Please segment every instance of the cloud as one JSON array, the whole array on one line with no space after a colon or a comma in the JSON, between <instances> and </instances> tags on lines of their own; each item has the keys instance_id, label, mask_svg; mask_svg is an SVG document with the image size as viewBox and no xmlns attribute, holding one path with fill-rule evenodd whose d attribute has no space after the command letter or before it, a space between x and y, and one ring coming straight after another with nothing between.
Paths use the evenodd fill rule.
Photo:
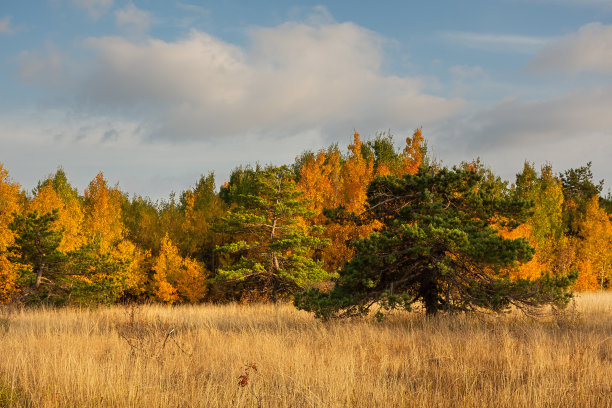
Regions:
<instances>
[{"instance_id":1,"label":"cloud","mask_svg":"<svg viewBox=\"0 0 612 408\"><path fill-rule=\"evenodd\" d=\"M201 6L188 3L178 2L177 7L189 12L200 15L204 17L208 17L210 15L210 11L207 9Z\"/></svg>"},{"instance_id":2,"label":"cloud","mask_svg":"<svg viewBox=\"0 0 612 408\"><path fill-rule=\"evenodd\" d=\"M312 131L291 135L280 140L247 135L238 140L224 139L212 142L204 141L191 141L179 144L161 140L156 143L141 143L140 126L136 121L120 120L113 116L79 114L56 109L44 110L31 109L0 114L0 143L3 153L0 160L9 171L12 178L19 181L26 191L30 191L43 179L60 165L66 170L71 183L82 191L99 171L103 171L111 186L118 182L122 190L132 194L148 196L154 199L167 198L172 191L179 193L195 183L201 175L214 170L218 186L228 179L232 169L239 165L260 163L281 165L289 163L305 149L316 150L326 145L316 132ZM352 139L348 133L341 143L346 146ZM28 160L22 160L26 151Z\"/></svg>"},{"instance_id":3,"label":"cloud","mask_svg":"<svg viewBox=\"0 0 612 408\"><path fill-rule=\"evenodd\" d=\"M344 134L356 128L366 135L382 129L409 129L449 117L467 106L463 99L434 96L423 91L426 84L422 78L386 74L382 67L386 57L384 50L386 40L377 34L351 23L322 22L302 23L290 22L271 28L255 28L249 31L249 45L241 47L223 41L204 32L193 30L185 38L171 42L148 38L143 41L132 41L119 37L88 38L83 45L95 54L95 58L75 78L74 88L62 88L62 95L72 92L81 109L139 118L152 136L159 139L190 140L254 134L282 137L314 130L329 136ZM44 70L37 67L35 71L44 76Z\"/></svg>"},{"instance_id":4,"label":"cloud","mask_svg":"<svg viewBox=\"0 0 612 408\"><path fill-rule=\"evenodd\" d=\"M68 69L66 65L66 60L62 55L58 47L51 43L47 43L44 50L34 51L22 51L18 57L18 73L21 79L25 81L48 87L61 86L65 84L68 78Z\"/></svg>"},{"instance_id":5,"label":"cloud","mask_svg":"<svg viewBox=\"0 0 612 408\"><path fill-rule=\"evenodd\" d=\"M454 31L442 32L442 37L448 41L461 45L465 47L494 52L498 52L533 53L546 44L552 39L544 37L496 34Z\"/></svg>"},{"instance_id":6,"label":"cloud","mask_svg":"<svg viewBox=\"0 0 612 408\"><path fill-rule=\"evenodd\" d=\"M150 13L137 8L133 3L129 3L123 8L115 11L115 19L116 25L130 36L140 37L148 32L152 21Z\"/></svg>"},{"instance_id":7,"label":"cloud","mask_svg":"<svg viewBox=\"0 0 612 408\"><path fill-rule=\"evenodd\" d=\"M240 48L198 31L192 31L188 38L174 43L152 40L140 46L117 39L95 39L89 44L99 52L98 69L90 76L90 82L99 84L98 88L85 88L89 98L104 104L120 102L129 105L151 102L162 109L163 120L159 134L182 133L183 137L192 138L204 134L235 135L247 132L294 133L309 128L326 128L330 131L339 131L364 126L414 126L417 120L428 122L455 112L464 102L431 96L421 92L422 84L418 78L385 76L380 69L383 59L381 37L350 23L319 26L289 23L275 28L252 30L250 48ZM121 85L109 89L110 82Z\"/></svg>"},{"instance_id":8,"label":"cloud","mask_svg":"<svg viewBox=\"0 0 612 408\"><path fill-rule=\"evenodd\" d=\"M583 26L576 32L565 36L543 48L540 52L528 66L530 70L543 73L558 72L575 75L581 72L595 72L607 74L612 74L612 25L606 25L599 23L591 23Z\"/></svg>"},{"instance_id":9,"label":"cloud","mask_svg":"<svg viewBox=\"0 0 612 408\"><path fill-rule=\"evenodd\" d=\"M6 16L2 18L0 18L0 34L12 34L16 31L15 30L12 26L11 20L12 20L10 16Z\"/></svg>"},{"instance_id":10,"label":"cloud","mask_svg":"<svg viewBox=\"0 0 612 408\"><path fill-rule=\"evenodd\" d=\"M551 144L568 139L578 139L582 136L593 134L612 135L612 115L608 115L612 108L612 88L600 88L596 89L574 91L556 98L545 100L531 100L523 101L513 98L504 99L491 108L483 109L473 115L463 118L459 123L453 122L451 128L445 130L460 142L467 149L494 150L508 147L531 146L535 143L540 144ZM610 140L607 144L612 146L612 138L607 136Z\"/></svg>"},{"instance_id":11,"label":"cloud","mask_svg":"<svg viewBox=\"0 0 612 408\"><path fill-rule=\"evenodd\" d=\"M71 0L72 5L83 10L87 11L92 18L97 19L107 12L113 6L114 0Z\"/></svg>"},{"instance_id":12,"label":"cloud","mask_svg":"<svg viewBox=\"0 0 612 408\"><path fill-rule=\"evenodd\" d=\"M612 172L612 164L609 159L612 155L612 114L612 88L605 87L596 89L576 90L557 97L545 100L521 100L508 97L491 107L483 108L471 115L465 115L442 122L424 130L425 135L430 135L431 144L442 159L451 163L478 157L483 158L484 162L493 165L494 171L510 181L526 159L541 164L551 162L557 171L582 165L593 160L596 179L606 178L610 187L609 176Z\"/></svg>"}]
</instances>

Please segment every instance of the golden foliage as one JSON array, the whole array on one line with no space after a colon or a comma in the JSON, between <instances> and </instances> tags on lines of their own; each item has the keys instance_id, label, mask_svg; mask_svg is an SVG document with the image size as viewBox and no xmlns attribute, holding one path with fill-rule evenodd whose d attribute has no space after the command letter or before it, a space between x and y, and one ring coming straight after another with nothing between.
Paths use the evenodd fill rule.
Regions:
<instances>
[{"instance_id":1,"label":"golden foliage","mask_svg":"<svg viewBox=\"0 0 612 408\"><path fill-rule=\"evenodd\" d=\"M54 230L63 232L62 240L58 249L63 252L67 252L76 249L85 243L85 238L82 233L81 229L84 216L83 211L77 198L70 198L65 202L57 193L54 189L50 179L38 189L36 196L28 203L28 210L33 211L38 210L39 213L43 214L57 209L59 218L54 224Z\"/></svg>"},{"instance_id":2,"label":"golden foliage","mask_svg":"<svg viewBox=\"0 0 612 408\"><path fill-rule=\"evenodd\" d=\"M362 144L359 133L355 132L353 144L348 146L350 153L341 169L340 176L342 185L341 188L341 203L349 212L360 213L365 210L367 187L372 179L374 174L374 164L373 159L364 159L361 153Z\"/></svg>"},{"instance_id":3,"label":"golden foliage","mask_svg":"<svg viewBox=\"0 0 612 408\"><path fill-rule=\"evenodd\" d=\"M147 276L147 269L148 265L147 261L151 255L149 250L144 250L138 247L128 240L122 240L111 250L111 254L115 259L122 260L127 263L127 267L124 271L125 284L127 292L134 295L139 295L145 291Z\"/></svg>"},{"instance_id":4,"label":"golden foliage","mask_svg":"<svg viewBox=\"0 0 612 408\"><path fill-rule=\"evenodd\" d=\"M318 217L325 208L334 208L340 205L340 198L341 180L340 176L341 166L340 154L337 149L332 149L328 152L319 152L316 157L308 158L303 164L300 170L300 177L297 186L300 191L304 194L304 198L309 201L309 208L317 213Z\"/></svg>"},{"instance_id":5,"label":"golden foliage","mask_svg":"<svg viewBox=\"0 0 612 408\"><path fill-rule=\"evenodd\" d=\"M21 207L20 185L10 181L8 172L0 162L0 253L4 252L13 242L14 237L12 232L8 227L13 218L13 213L20 211Z\"/></svg>"},{"instance_id":6,"label":"golden foliage","mask_svg":"<svg viewBox=\"0 0 612 408\"><path fill-rule=\"evenodd\" d=\"M84 225L83 230L90 240L99 240L100 246L102 251L107 251L122 240L125 234L125 230L121 218L121 194L119 190L115 189L109 189L105 180L101 171L90 183L84 193Z\"/></svg>"},{"instance_id":7,"label":"golden foliage","mask_svg":"<svg viewBox=\"0 0 612 408\"><path fill-rule=\"evenodd\" d=\"M153 291L158 300L167 303L173 303L182 300L192 303L196 303L202 299L206 293L206 282L207 274L203 266L196 261L189 258L182 258L177 247L173 245L167 234L162 241L160 253L156 259L152 268L154 272L153 281Z\"/></svg>"},{"instance_id":8,"label":"golden foliage","mask_svg":"<svg viewBox=\"0 0 612 408\"><path fill-rule=\"evenodd\" d=\"M413 138L407 137L402 159L403 163L403 171L408 174L416 174L423 161L423 155L422 150L424 139L420 128L414 131Z\"/></svg>"},{"instance_id":9,"label":"golden foliage","mask_svg":"<svg viewBox=\"0 0 612 408\"><path fill-rule=\"evenodd\" d=\"M12 295L17 292L16 282L18 275L13 266L7 259L7 248L14 243L14 235L8 226L13 219L13 213L21 210L21 202L20 185L11 181L7 171L0 162L0 303L9 301Z\"/></svg>"},{"instance_id":10,"label":"golden foliage","mask_svg":"<svg viewBox=\"0 0 612 408\"><path fill-rule=\"evenodd\" d=\"M16 285L17 280L19 275L15 269L14 265L7 259L5 255L0 255L0 304L10 301L14 294L18 292L18 289Z\"/></svg>"},{"instance_id":11,"label":"golden foliage","mask_svg":"<svg viewBox=\"0 0 612 408\"><path fill-rule=\"evenodd\" d=\"M349 145L349 155L343 163L338 149L332 148L325 152L320 152L315 156L306 159L301 168L299 180L297 187L309 202L309 208L315 212L312 222L316 224L325 225L325 231L322 236L329 239L331 244L320 251L320 257L324 262L325 268L329 271L334 271L340 267L353 256L352 241L367 235L371 232L372 228L368 226L341 225L336 223L329 223L323 213L323 209L331 209L343 206L350 212L359 213L363 212L366 198L367 187L374 175L374 165L373 160L363 158L361 152L362 144L359 134L354 132L353 144Z\"/></svg>"},{"instance_id":12,"label":"golden foliage","mask_svg":"<svg viewBox=\"0 0 612 408\"><path fill-rule=\"evenodd\" d=\"M578 250L581 261L581 266L576 288L579 290L593 290L599 288L603 288L605 280L610 278L612 266L612 223L605 210L599 207L599 199L595 195L587 205L584 219L580 223L579 228L581 240Z\"/></svg>"},{"instance_id":13,"label":"golden foliage","mask_svg":"<svg viewBox=\"0 0 612 408\"><path fill-rule=\"evenodd\" d=\"M528 262L520 264L515 268L510 269L509 272L510 277L514 279L522 278L535 279L541 276L542 272L547 271L548 265L540 260L538 256L535 256ZM532 227L528 224L522 224L510 232L500 228L501 235L507 239L512 239L523 238L527 239L532 246L537 246L532 237Z\"/></svg>"}]
</instances>

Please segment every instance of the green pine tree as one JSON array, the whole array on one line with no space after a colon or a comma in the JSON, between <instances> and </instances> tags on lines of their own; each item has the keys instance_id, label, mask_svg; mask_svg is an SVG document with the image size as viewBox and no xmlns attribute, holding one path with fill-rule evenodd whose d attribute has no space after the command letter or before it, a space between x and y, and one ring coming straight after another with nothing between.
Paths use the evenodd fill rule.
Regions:
<instances>
[{"instance_id":1,"label":"green pine tree","mask_svg":"<svg viewBox=\"0 0 612 408\"><path fill-rule=\"evenodd\" d=\"M298 308L314 312L319 317L325 318L365 314L375 305L379 307L378 316L382 316L382 310L401 307L409 310L414 302L421 302L430 316L441 311L468 311L478 309L501 311L512 305L521 307L538 305L548 302L564 303L570 299L566 290L572 278L551 278L545 275L537 281L524 280L510 281L503 269L532 258L534 251L524 239L509 240L501 237L493 225L497 224L512 228L525 220L529 203L516 197L500 186L500 181L486 177L475 169L443 168L438 171L423 166L416 175L406 175L401 178L392 176L374 179L368 190L367 211L359 217L352 216L358 222L378 220L383 226L370 236L356 242L356 255L341 271L334 288L330 293L322 293L313 288L296 296L295 303ZM335 219L347 219L351 217L337 210Z\"/></svg>"},{"instance_id":2,"label":"green pine tree","mask_svg":"<svg viewBox=\"0 0 612 408\"><path fill-rule=\"evenodd\" d=\"M53 223L58 220L58 210L40 215L36 211L26 214L14 214L14 218L9 227L15 234L14 245L8 250L16 255L12 257L10 261L23 265L23 280L30 284L31 288L37 292L45 275L55 273L60 270L66 261L65 255L58 250L62 237L62 232L52 230Z\"/></svg>"},{"instance_id":3,"label":"green pine tree","mask_svg":"<svg viewBox=\"0 0 612 408\"><path fill-rule=\"evenodd\" d=\"M302 218L313 215L307 208L301 193L297 191L293 172L286 166L253 170L250 187L242 190L247 193L236 196L238 202L222 219L216 230L229 236L233 242L217 247L217 252L230 254L233 260L228 267L219 268L214 282L220 283L259 298L268 298L275 301L302 289L310 284L330 278L329 274L322 268L322 264L309 256L311 249L326 245L326 241L312 235L313 230L321 227L307 227Z\"/></svg>"}]
</instances>

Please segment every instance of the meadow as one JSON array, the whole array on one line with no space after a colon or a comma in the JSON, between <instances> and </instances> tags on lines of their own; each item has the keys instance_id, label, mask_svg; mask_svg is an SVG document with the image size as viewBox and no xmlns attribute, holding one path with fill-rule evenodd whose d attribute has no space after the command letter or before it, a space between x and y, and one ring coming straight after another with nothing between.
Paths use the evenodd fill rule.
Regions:
<instances>
[{"instance_id":1,"label":"meadow","mask_svg":"<svg viewBox=\"0 0 612 408\"><path fill-rule=\"evenodd\" d=\"M165 306L116 306L94 309L3 309L0 321L0 406L16 407L612 407L612 293L582 294L564 311L533 318L518 312L501 315L460 315L426 318L423 312L395 313L380 323L371 317L340 321L322 322L288 304Z\"/></svg>"}]
</instances>

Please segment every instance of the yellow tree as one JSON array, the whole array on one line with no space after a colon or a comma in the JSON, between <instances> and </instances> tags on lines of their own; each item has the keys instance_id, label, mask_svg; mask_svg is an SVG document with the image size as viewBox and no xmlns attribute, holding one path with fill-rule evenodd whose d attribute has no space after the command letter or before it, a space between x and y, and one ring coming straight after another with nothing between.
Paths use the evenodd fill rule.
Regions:
<instances>
[{"instance_id":1,"label":"yellow tree","mask_svg":"<svg viewBox=\"0 0 612 408\"><path fill-rule=\"evenodd\" d=\"M341 173L342 186L341 195L342 199L341 203L348 212L352 212L359 213L363 211L366 200L367 188L373 177L374 173L374 164L373 159L367 159L362 156L362 144L359 133L355 132L353 143L348 146L349 150L349 155L342 166Z\"/></svg>"},{"instance_id":2,"label":"yellow tree","mask_svg":"<svg viewBox=\"0 0 612 408\"><path fill-rule=\"evenodd\" d=\"M402 156L403 169L404 174L416 174L423 161L424 139L420 128L414 131L412 138L408 137L406 139L406 145L403 151Z\"/></svg>"},{"instance_id":3,"label":"yellow tree","mask_svg":"<svg viewBox=\"0 0 612 408\"><path fill-rule=\"evenodd\" d=\"M109 188L102 172L100 171L85 190L84 195L84 218L83 229L84 233L90 241L98 241L103 251L108 251L121 241L124 237L125 231L121 218L122 210L121 206L122 196L119 190L115 188Z\"/></svg>"},{"instance_id":4,"label":"yellow tree","mask_svg":"<svg viewBox=\"0 0 612 408\"><path fill-rule=\"evenodd\" d=\"M297 185L299 191L303 192L308 204L308 208L316 214L309 220L312 225L326 225L322 237L330 240L331 245L317 250L317 257L323 260L324 268L329 272L333 272L344 264L352 255L352 248L346 243L354 234L351 226L329 223L323 214L323 210L329 208L335 208L343 204L346 196L343 191L344 185L342 175L342 166L340 153L337 147L333 146L326 152L319 152L316 156L312 155L304 160L300 169L299 181Z\"/></svg>"},{"instance_id":5,"label":"yellow tree","mask_svg":"<svg viewBox=\"0 0 612 408\"><path fill-rule=\"evenodd\" d=\"M178 248L173 245L167 234L162 241L159 255L156 259L152 268L154 272L153 281L153 293L158 300L168 303L174 303L178 301L183 301L194 303L201 301L206 293L206 279L208 274L201 264L190 258L184 258L180 256Z\"/></svg>"},{"instance_id":6,"label":"yellow tree","mask_svg":"<svg viewBox=\"0 0 612 408\"><path fill-rule=\"evenodd\" d=\"M515 187L515 192L521 199L535 203L531 215L526 222L510 232L501 233L504 237L512 239L525 237L536 250L535 256L528 262L522 264L510 274L518 278L538 278L542 272L548 271L557 276L564 276L573 270L573 257L567 258L572 250L571 242L564 234L563 212L564 204L564 198L562 186L560 180L554 176L550 165L543 166L539 177L532 164L526 162L522 172L517 175Z\"/></svg>"},{"instance_id":7,"label":"yellow tree","mask_svg":"<svg viewBox=\"0 0 612 408\"><path fill-rule=\"evenodd\" d=\"M305 158L301 166L299 175L298 188L304 194L303 196L309 203L309 209L316 211L317 216L321 216L323 209L328 208L334 208L340 205L341 173L341 160L340 153L336 147L332 146L327 152L323 151Z\"/></svg>"},{"instance_id":8,"label":"yellow tree","mask_svg":"<svg viewBox=\"0 0 612 408\"><path fill-rule=\"evenodd\" d=\"M21 211L23 197L20 191L20 185L10 180L8 172L0 162L0 304L10 300L17 290L16 282L18 277L18 273L7 258L7 248L13 244L14 240L14 234L9 225L13 219L13 213Z\"/></svg>"},{"instance_id":9,"label":"yellow tree","mask_svg":"<svg viewBox=\"0 0 612 408\"><path fill-rule=\"evenodd\" d=\"M28 211L37 211L41 214L47 213L57 209L59 218L54 224L53 228L57 231L63 231L62 240L58 249L63 252L73 251L85 243L85 238L82 233L81 229L84 216L80 203L77 197L67 197L64 199L58 194L54 187L52 178L42 183L37 187L35 196L28 204Z\"/></svg>"},{"instance_id":10,"label":"yellow tree","mask_svg":"<svg viewBox=\"0 0 612 408\"><path fill-rule=\"evenodd\" d=\"M316 155L311 155L304 158L300 168L298 188L309 201L309 208L315 212L315 216L309 221L316 225L325 225L322 237L330 240L331 245L316 251L320 252L316 257L324 261L324 267L328 272L332 272L343 266L353 255L352 241L368 235L372 230L372 226L368 225L358 226L351 224L330 223L323 214L323 210L336 208L341 206L350 212L361 213L364 209L367 187L374 176L374 162L373 157L364 157L362 150L363 144L359 135L356 131L353 136L353 143L348 146L349 150L348 156L343 160L337 147L333 146L326 152L320 152Z\"/></svg>"},{"instance_id":11,"label":"yellow tree","mask_svg":"<svg viewBox=\"0 0 612 408\"><path fill-rule=\"evenodd\" d=\"M326 152L303 155L299 164L299 177L298 188L310 202L309 206L315 213L312 223L325 225L324 237L330 239L331 245L320 250L320 257L324 262L326 270L332 272L343 266L345 262L351 259L354 251L351 242L360 238L368 236L377 224L364 225L344 224L330 222L323 214L323 210L344 207L347 212L359 214L365 210L367 188L374 177L394 174L400 177L405 173L415 174L422 162L424 150L421 129L416 129L412 137L406 138L406 146L400 154L396 153L391 134L381 134L364 145L356 131L353 136L353 143L348 146L349 153L343 160L337 147L333 146Z\"/></svg>"},{"instance_id":12,"label":"yellow tree","mask_svg":"<svg viewBox=\"0 0 612 408\"><path fill-rule=\"evenodd\" d=\"M579 275L577 283L577 289L582 290L592 290L599 288L603 290L606 283L609 284L612 266L612 223L607 213L603 209L599 207L599 198L594 195L587 205L584 219L580 222L579 231L579 235L581 239L579 249L581 269Z\"/></svg>"},{"instance_id":13,"label":"yellow tree","mask_svg":"<svg viewBox=\"0 0 612 408\"><path fill-rule=\"evenodd\" d=\"M95 246L99 254L109 254L113 260L124 266L117 271L122 276L116 276L124 283L123 288L126 293L137 295L144 291L144 283L146 279L145 262L148 253L135 245L126 239L126 230L122 221L122 205L123 196L117 188L109 188L101 171L90 183L84 193L84 215L82 231L88 243Z\"/></svg>"},{"instance_id":14,"label":"yellow tree","mask_svg":"<svg viewBox=\"0 0 612 408\"><path fill-rule=\"evenodd\" d=\"M178 236L171 236L179 247L182 255L192 257L201 261L206 262L210 265L214 265L214 259L215 237L211 227L220 219L224 212L224 208L223 203L216 192L214 174L212 172L207 176L201 176L194 188L184 192L181 198L180 206L182 222L181 234Z\"/></svg>"}]
</instances>

